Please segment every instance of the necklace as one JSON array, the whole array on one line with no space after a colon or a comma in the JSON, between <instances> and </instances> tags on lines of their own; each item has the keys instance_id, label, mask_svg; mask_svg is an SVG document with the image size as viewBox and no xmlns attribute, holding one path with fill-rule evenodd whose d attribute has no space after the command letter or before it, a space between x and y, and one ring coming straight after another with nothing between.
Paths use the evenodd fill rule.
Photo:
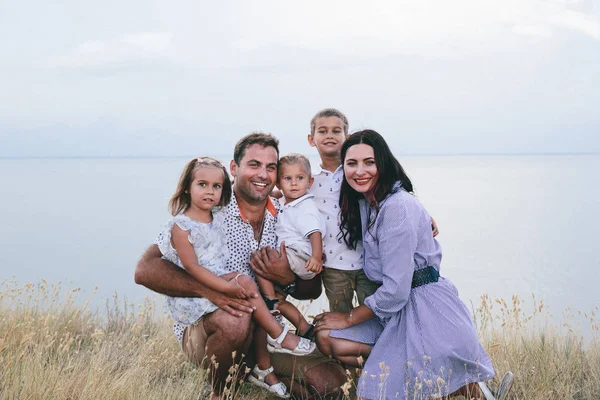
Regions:
<instances>
[{"instance_id":1,"label":"necklace","mask_svg":"<svg viewBox=\"0 0 600 400\"><path fill-rule=\"evenodd\" d=\"M254 223L250 221L253 231L255 240L257 240L258 247L260 247L260 243L262 239L264 229L265 221L265 217L263 213L261 220L260 221L260 228L257 233L257 227L258 227L257 223Z\"/></svg>"}]
</instances>

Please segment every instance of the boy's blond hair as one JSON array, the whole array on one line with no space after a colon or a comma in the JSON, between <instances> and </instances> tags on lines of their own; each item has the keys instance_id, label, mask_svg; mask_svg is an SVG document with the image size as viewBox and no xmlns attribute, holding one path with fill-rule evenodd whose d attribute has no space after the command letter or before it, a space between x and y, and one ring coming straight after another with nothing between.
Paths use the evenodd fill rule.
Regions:
<instances>
[{"instance_id":1,"label":"boy's blond hair","mask_svg":"<svg viewBox=\"0 0 600 400\"><path fill-rule=\"evenodd\" d=\"M326 108L321 110L312 118L310 123L311 135L314 135L316 127L316 122L318 118L327 117L336 117L340 119L343 124L344 134L347 135L348 133L349 125L347 117L340 111L334 108Z\"/></svg>"},{"instance_id":2,"label":"boy's blond hair","mask_svg":"<svg viewBox=\"0 0 600 400\"><path fill-rule=\"evenodd\" d=\"M281 158L279 161L279 170L278 174L280 179L281 171L283 170L282 165L288 165L301 164L304 168L307 174L309 179L311 178L311 167L309 159L305 156L301 154L297 153L289 153Z\"/></svg>"}]
</instances>

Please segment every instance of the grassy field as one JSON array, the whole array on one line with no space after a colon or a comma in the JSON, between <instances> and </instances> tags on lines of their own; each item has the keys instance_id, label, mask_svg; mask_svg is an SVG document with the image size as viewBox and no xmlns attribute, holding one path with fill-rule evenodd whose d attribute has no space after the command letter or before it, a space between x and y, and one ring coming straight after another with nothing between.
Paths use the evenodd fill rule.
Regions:
<instances>
[{"instance_id":1,"label":"grassy field","mask_svg":"<svg viewBox=\"0 0 600 400\"><path fill-rule=\"evenodd\" d=\"M4 281L0 287L0 399L205 399L211 394L208 379L203 372L186 362L171 331L171 323L151 301L141 305L131 305L116 297L102 310L90 310L87 306L77 307L79 290L45 284L17 286L14 282ZM550 317L543 304L533 298L525 305L516 297L508 301L484 296L473 312L480 336L494 363L498 377L510 368L517 378L510 399L600 399L600 345L597 321L598 307L585 313L566 311L560 326L550 324ZM244 399L263 399L267 394L245 384L233 387L229 398ZM584 320L593 336L585 341L578 333L581 329L574 322ZM521 308L532 310L526 313Z\"/></svg>"}]
</instances>

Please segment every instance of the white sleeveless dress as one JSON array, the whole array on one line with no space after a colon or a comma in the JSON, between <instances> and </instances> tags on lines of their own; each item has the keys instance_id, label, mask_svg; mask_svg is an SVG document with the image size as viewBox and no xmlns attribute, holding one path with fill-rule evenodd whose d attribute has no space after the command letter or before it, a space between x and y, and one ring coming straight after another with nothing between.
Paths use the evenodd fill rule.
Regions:
<instances>
[{"instance_id":1,"label":"white sleeveless dress","mask_svg":"<svg viewBox=\"0 0 600 400\"><path fill-rule=\"evenodd\" d=\"M196 222L183 214L176 215L164 225L155 242L163 255L163 259L170 261L180 267L184 268L176 251L171 242L171 234L174 224L184 231L189 231L189 241L192 245L196 254L199 265L200 265L218 276L228 273L225 268L228 256L225 233L226 233L225 216L224 211L215 211L213 215L213 221L209 223ZM172 317L176 321L176 325L190 326L203 316L218 309L216 305L205 298L179 297L166 296L167 300L167 307Z\"/></svg>"}]
</instances>

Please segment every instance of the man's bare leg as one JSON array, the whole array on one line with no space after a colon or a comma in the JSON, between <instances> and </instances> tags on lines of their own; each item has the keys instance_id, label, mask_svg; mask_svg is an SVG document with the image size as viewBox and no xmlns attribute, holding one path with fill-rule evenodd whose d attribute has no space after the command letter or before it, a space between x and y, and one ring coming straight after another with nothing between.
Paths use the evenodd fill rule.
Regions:
<instances>
[{"instance_id":1,"label":"man's bare leg","mask_svg":"<svg viewBox=\"0 0 600 400\"><path fill-rule=\"evenodd\" d=\"M246 359L252 338L252 333L253 327L251 323L251 314L243 314L242 317L236 317L220 309L206 316L202 320L207 335L206 346L206 366L210 368L211 382L215 395L220 396L225 386L226 379L230 374L229 370L234 364L238 364L237 375L242 376L246 367ZM236 380L237 376L234 376L232 382ZM213 355L215 361L212 363Z\"/></svg>"},{"instance_id":2,"label":"man's bare leg","mask_svg":"<svg viewBox=\"0 0 600 400\"><path fill-rule=\"evenodd\" d=\"M325 362L314 366L305 371L302 379L295 378L293 383L291 377L280 376L280 380L285 383L289 390L296 398L304 400L338 399L342 392L341 387L346 382L346 378L343 367L340 364L331 362Z\"/></svg>"}]
</instances>

